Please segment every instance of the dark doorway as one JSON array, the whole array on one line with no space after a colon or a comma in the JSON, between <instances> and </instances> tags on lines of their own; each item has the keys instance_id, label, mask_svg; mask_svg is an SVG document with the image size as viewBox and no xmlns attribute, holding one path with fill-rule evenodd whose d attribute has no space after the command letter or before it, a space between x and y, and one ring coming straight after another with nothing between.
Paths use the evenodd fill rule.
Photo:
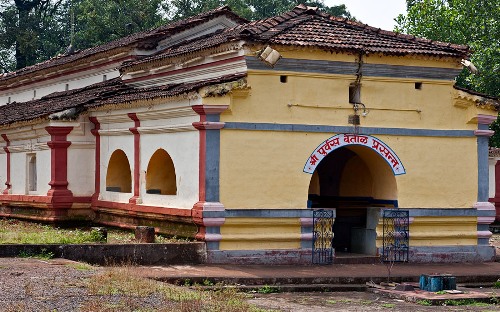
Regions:
<instances>
[{"instance_id":1,"label":"dark doorway","mask_svg":"<svg viewBox=\"0 0 500 312\"><path fill-rule=\"evenodd\" d=\"M365 146L349 146L337 149L326 156L317 167L311 179L309 190L309 204L311 208L335 209L336 215L333 227L334 234L333 246L337 252L343 252L376 255L377 251L376 241L377 237L376 229L379 221L380 207L393 207L397 205L395 198L395 181L393 173L385 161L375 152ZM387 188L392 188L388 192Z\"/></svg>"}]
</instances>

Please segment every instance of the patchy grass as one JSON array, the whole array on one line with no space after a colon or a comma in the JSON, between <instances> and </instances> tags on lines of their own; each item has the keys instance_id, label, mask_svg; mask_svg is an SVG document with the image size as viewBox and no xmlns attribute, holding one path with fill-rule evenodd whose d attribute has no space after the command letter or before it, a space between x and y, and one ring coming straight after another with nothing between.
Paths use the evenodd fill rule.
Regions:
<instances>
[{"instance_id":1,"label":"patchy grass","mask_svg":"<svg viewBox=\"0 0 500 312\"><path fill-rule=\"evenodd\" d=\"M264 294L277 293L279 292L279 288L277 287L266 285L262 285L264 286L259 287L257 291L259 293Z\"/></svg>"},{"instance_id":2,"label":"patchy grass","mask_svg":"<svg viewBox=\"0 0 500 312\"><path fill-rule=\"evenodd\" d=\"M91 294L90 299L81 310L84 311L116 311L120 310L127 311L173 311L188 312L195 311L262 312L271 310L263 310L247 303L244 295L231 288L221 288L217 290L204 291L167 284L152 280L134 276L127 267L117 267L99 275L94 276L89 279L86 286ZM110 297L114 299L112 303L106 299Z\"/></svg>"},{"instance_id":3,"label":"patchy grass","mask_svg":"<svg viewBox=\"0 0 500 312\"><path fill-rule=\"evenodd\" d=\"M71 263L66 265L80 271L89 271L94 270L94 267L91 265L86 263L80 262L76 263Z\"/></svg>"},{"instance_id":4,"label":"patchy grass","mask_svg":"<svg viewBox=\"0 0 500 312\"><path fill-rule=\"evenodd\" d=\"M0 244L72 244L95 243L103 242L101 234L97 231L89 229L67 228L59 228L48 225L12 219L0 219ZM107 238L107 243L119 244L122 243L136 243L133 232L116 229L108 229ZM172 238L156 235L156 243L186 242L187 240L179 239L175 237Z\"/></svg>"},{"instance_id":5,"label":"patchy grass","mask_svg":"<svg viewBox=\"0 0 500 312\"><path fill-rule=\"evenodd\" d=\"M19 257L24 258L34 258L44 260L49 260L53 258L54 258L54 254L52 252L45 250L47 249L42 249L40 253L36 253L22 252L19 254Z\"/></svg>"}]
</instances>

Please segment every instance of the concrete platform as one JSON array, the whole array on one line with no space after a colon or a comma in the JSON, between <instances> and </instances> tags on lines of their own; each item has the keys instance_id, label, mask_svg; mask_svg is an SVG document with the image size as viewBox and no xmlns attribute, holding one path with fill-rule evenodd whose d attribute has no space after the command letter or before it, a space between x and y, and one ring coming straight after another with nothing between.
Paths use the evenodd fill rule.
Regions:
<instances>
[{"instance_id":1,"label":"concrete platform","mask_svg":"<svg viewBox=\"0 0 500 312\"><path fill-rule=\"evenodd\" d=\"M320 291L332 285L362 285L357 289L362 290L366 289L365 283L371 281L379 283L387 280L387 267L382 264L337 264L318 266L250 265L202 265L146 266L139 266L134 268L134 272L141 276L167 282L180 284L195 283L202 285L209 281L214 284L221 283L235 285L272 285L278 287L282 286L292 290L294 284L297 289L307 284L310 292L315 287ZM488 263L422 264L401 263L394 266L391 273L391 281L398 282L418 282L420 274L446 273L455 276L458 285L467 285L482 286L491 288L496 281L500 279L500 263L496 262Z\"/></svg>"},{"instance_id":2,"label":"concrete platform","mask_svg":"<svg viewBox=\"0 0 500 312\"><path fill-rule=\"evenodd\" d=\"M367 291L383 295L390 298L399 299L409 302L425 302L431 305L438 305L449 304L454 302L458 303L459 302L469 301L491 303L500 295L500 289L485 288L471 289L472 288L457 287L457 290L462 293L447 293L445 294L432 292L421 290L417 288L412 291L400 291L393 289L383 289L368 287Z\"/></svg>"}]
</instances>

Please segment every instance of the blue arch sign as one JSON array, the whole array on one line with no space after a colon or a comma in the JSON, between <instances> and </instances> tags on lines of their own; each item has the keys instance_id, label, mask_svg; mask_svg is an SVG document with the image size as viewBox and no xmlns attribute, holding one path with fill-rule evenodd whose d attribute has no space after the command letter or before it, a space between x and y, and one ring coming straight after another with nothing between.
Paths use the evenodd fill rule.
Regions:
<instances>
[{"instance_id":1,"label":"blue arch sign","mask_svg":"<svg viewBox=\"0 0 500 312\"><path fill-rule=\"evenodd\" d=\"M335 150L342 147L352 145L359 145L367 147L379 154L389 165L395 175L401 175L406 173L405 169L401 161L394 151L379 139L368 135L346 134L339 134L329 138L320 144L314 151L308 159L303 170L306 173L312 174L323 158Z\"/></svg>"}]
</instances>

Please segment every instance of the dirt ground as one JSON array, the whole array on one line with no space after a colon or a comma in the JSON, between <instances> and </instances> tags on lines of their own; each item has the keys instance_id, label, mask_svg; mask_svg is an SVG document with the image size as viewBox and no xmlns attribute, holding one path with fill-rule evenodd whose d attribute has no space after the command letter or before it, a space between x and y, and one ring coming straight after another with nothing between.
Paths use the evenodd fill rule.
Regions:
<instances>
[{"instance_id":1,"label":"dirt ground","mask_svg":"<svg viewBox=\"0 0 500 312\"><path fill-rule=\"evenodd\" d=\"M38 311L42 312L67 311L159 311L158 305L154 302L155 298L104 296L91 295L87 286L87 281L91 276L104 273L112 268L100 267L91 267L75 262L61 259L45 260L13 258L0 258L0 312L27 311ZM500 305L491 305L480 304L464 306L430 306L393 299L381 295L368 292L318 292L314 293L276 293L268 294L250 293L246 295L248 302L260 308L273 311L315 312L328 311L482 311L500 311ZM168 311L163 306L162 311ZM189 311L203 311L190 309ZM500 290L495 290L500 294Z\"/></svg>"},{"instance_id":2,"label":"dirt ground","mask_svg":"<svg viewBox=\"0 0 500 312\"><path fill-rule=\"evenodd\" d=\"M119 298L115 296L96 296L90 294L87 281L93 276L104 273L112 269L105 267L95 267L63 259L44 260L16 258L0 258L0 312L27 311L136 311L157 311L155 297L141 298ZM267 294L251 293L247 295L248 302L264 309L271 309L277 311L302 311L306 312L335 311L376 311L380 310L405 311L500 311L500 305L489 305L479 304L463 306L428 306L388 298L382 295L366 292L327 292L323 293L281 293ZM495 234L490 242L497 247L497 254L500 254L500 234ZM496 291L500 298L500 289Z\"/></svg>"},{"instance_id":3,"label":"dirt ground","mask_svg":"<svg viewBox=\"0 0 500 312\"><path fill-rule=\"evenodd\" d=\"M251 303L263 308L289 312L311 312L336 311L340 312L363 311L457 311L500 311L500 305L495 305L479 303L474 305L452 306L427 306L415 303L411 303L398 299L391 299L381 295L368 292L332 292L328 293L283 293L263 295L259 294L249 301Z\"/></svg>"}]
</instances>

